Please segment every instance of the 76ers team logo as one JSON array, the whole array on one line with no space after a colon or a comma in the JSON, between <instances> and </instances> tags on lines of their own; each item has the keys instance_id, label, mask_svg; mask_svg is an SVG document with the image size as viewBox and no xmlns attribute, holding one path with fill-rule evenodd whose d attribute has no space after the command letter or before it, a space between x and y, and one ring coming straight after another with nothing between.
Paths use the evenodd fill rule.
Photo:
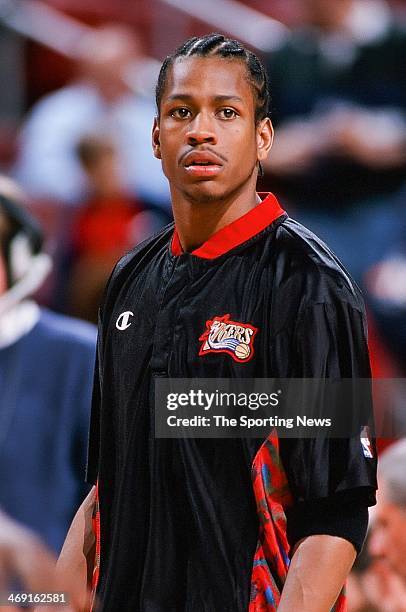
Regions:
<instances>
[{"instance_id":1,"label":"76ers team logo","mask_svg":"<svg viewBox=\"0 0 406 612\"><path fill-rule=\"evenodd\" d=\"M200 356L215 352L223 352L229 354L237 362L246 362L253 358L254 352L254 339L258 329L249 324L237 322L230 320L230 313L222 316L217 316L206 322L206 329L199 339L202 343L199 353Z\"/></svg>"}]
</instances>

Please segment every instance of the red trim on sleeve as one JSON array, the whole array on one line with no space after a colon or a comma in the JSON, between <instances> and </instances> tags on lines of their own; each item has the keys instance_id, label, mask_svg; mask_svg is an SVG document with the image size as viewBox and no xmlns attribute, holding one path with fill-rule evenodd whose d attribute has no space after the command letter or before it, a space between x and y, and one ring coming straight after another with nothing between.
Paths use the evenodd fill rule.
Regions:
<instances>
[{"instance_id":1,"label":"red trim on sleeve","mask_svg":"<svg viewBox=\"0 0 406 612\"><path fill-rule=\"evenodd\" d=\"M267 194L259 194L266 196L263 201L245 214L228 225L222 228L211 236L204 244L192 252L193 255L206 259L213 259L222 255L234 248L245 242L262 231L285 212L281 207L276 197L271 193ZM171 249L173 255L177 256L181 255L183 251L176 228L175 228L172 240Z\"/></svg>"},{"instance_id":2,"label":"red trim on sleeve","mask_svg":"<svg viewBox=\"0 0 406 612\"><path fill-rule=\"evenodd\" d=\"M91 599L90 612L94 612L95 608L95 604L96 590L98 585L100 568L100 558L101 550L100 539L101 541L100 532L100 517L99 494L99 486L97 480L96 485L95 498L95 502L92 519L92 526L96 541L95 559L92 578L92 588Z\"/></svg>"}]
</instances>

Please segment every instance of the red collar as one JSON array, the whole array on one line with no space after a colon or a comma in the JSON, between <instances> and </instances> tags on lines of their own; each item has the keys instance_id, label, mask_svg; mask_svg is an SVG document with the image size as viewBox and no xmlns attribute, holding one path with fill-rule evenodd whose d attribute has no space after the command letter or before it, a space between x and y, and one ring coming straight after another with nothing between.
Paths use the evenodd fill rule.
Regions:
<instances>
[{"instance_id":1,"label":"red collar","mask_svg":"<svg viewBox=\"0 0 406 612\"><path fill-rule=\"evenodd\" d=\"M263 230L279 217L286 212L281 208L277 199L271 192L267 194L258 194L265 197L262 202L242 216L213 234L205 243L192 252L193 255L206 259L213 259L227 252L245 242ZM171 253L176 256L182 255L183 251L176 228L175 227L171 245Z\"/></svg>"}]
</instances>

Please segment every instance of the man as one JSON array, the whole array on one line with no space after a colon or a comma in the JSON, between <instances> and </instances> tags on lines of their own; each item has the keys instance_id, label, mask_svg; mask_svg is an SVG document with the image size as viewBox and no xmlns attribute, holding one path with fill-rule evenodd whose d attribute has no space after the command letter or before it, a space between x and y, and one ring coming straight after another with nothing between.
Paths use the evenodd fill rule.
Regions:
<instances>
[{"instance_id":1,"label":"man","mask_svg":"<svg viewBox=\"0 0 406 612\"><path fill-rule=\"evenodd\" d=\"M404 584L404 592L406 596L406 439L402 439L386 450L380 458L378 475L380 488L376 507L373 514L373 523L369 543L369 552L374 559L381 562L400 577Z\"/></svg>"},{"instance_id":2,"label":"man","mask_svg":"<svg viewBox=\"0 0 406 612\"><path fill-rule=\"evenodd\" d=\"M155 112L153 102L148 95L134 95L123 80L123 72L131 65L136 65L138 70L143 58L140 40L130 28L117 24L105 24L89 32L80 42L77 49L76 78L66 86L45 96L33 106L23 126L20 136L19 154L13 173L26 190L36 199L50 199L67 206L80 204L86 194L86 176L76 156L76 148L80 140L88 135L99 136L107 134L112 136L116 142L120 164L120 179L125 189L159 211L169 213L168 189L157 162L150 149L150 126Z\"/></svg>"},{"instance_id":3,"label":"man","mask_svg":"<svg viewBox=\"0 0 406 612\"><path fill-rule=\"evenodd\" d=\"M266 73L256 57L236 42L214 34L189 40L163 63L157 86L157 116L153 129L153 147L170 185L175 222L128 254L118 265L111 277L100 314L99 363L91 425L88 471L88 482L97 483L100 513L96 515L100 564L97 590L102 610L224 612L271 610L327 611L332 608L365 535L368 504L374 503L374 459L363 455L360 440L279 440L272 433L267 440L158 439L154 437L154 383L160 377L231 378L368 376L369 370L362 301L359 292L330 251L309 232L288 218L271 193L261 201L255 190L259 165L266 157L272 145L272 125L268 117L269 95ZM233 344L217 342L209 334L213 324L224 325ZM336 609L344 610L344 597L340 595Z\"/></svg>"},{"instance_id":4,"label":"man","mask_svg":"<svg viewBox=\"0 0 406 612\"><path fill-rule=\"evenodd\" d=\"M395 195L403 185L405 176L406 106L404 65L395 58L404 56L406 49L406 31L401 20L396 20L386 2L379 0L302 0L303 24L294 29L283 45L266 59L272 90L273 119L278 135L273 152L264 167L269 173L267 179L277 192L284 195L296 209L295 215L328 243L360 282L368 267L379 261L389 246L387 236L391 236L390 242L401 237ZM355 240L360 247L356 250L352 248Z\"/></svg>"},{"instance_id":5,"label":"man","mask_svg":"<svg viewBox=\"0 0 406 612\"><path fill-rule=\"evenodd\" d=\"M393 444L380 455L379 460L378 477L379 489L376 506L373 510L371 517L371 525L365 549L358 564L357 571L353 573L348 584L348 595L353 609L358 610L357 602L363 601L362 610L379 610L379 612L406 612L406 469L406 439L402 439Z\"/></svg>"},{"instance_id":6,"label":"man","mask_svg":"<svg viewBox=\"0 0 406 612\"><path fill-rule=\"evenodd\" d=\"M43 250L42 232L35 221L24 208L24 195L14 183L7 178L0 176L0 506L7 514L35 532L54 553L59 553L68 527L78 506L89 491L82 476L86 460L87 432L90 409L96 338L95 328L89 324L57 314L39 306L30 296L42 285L51 267L50 257Z\"/></svg>"}]
</instances>

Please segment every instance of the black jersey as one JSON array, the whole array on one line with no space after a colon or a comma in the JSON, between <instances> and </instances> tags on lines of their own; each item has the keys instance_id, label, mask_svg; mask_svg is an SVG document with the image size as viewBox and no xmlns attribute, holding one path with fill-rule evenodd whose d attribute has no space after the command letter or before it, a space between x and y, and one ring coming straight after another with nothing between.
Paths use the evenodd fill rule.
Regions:
<instances>
[{"instance_id":1,"label":"black jersey","mask_svg":"<svg viewBox=\"0 0 406 612\"><path fill-rule=\"evenodd\" d=\"M286 508L297 503L320 498L338 500L348 490L366 505L374 503L376 461L362 452L360 439L278 440L273 431L266 440L230 439L159 439L154 437L154 380L161 376L177 378L369 377L364 308L360 292L336 258L317 237L287 216L271 193L259 205L217 233L192 253L183 253L173 224L135 248L118 263L109 282L100 316L98 357L89 446L88 481L97 482L100 505L100 572L97 592L104 611L161 612L231 612L276 610L289 564L289 545L286 529ZM232 326L231 343L218 342L220 326Z\"/></svg>"}]
</instances>

